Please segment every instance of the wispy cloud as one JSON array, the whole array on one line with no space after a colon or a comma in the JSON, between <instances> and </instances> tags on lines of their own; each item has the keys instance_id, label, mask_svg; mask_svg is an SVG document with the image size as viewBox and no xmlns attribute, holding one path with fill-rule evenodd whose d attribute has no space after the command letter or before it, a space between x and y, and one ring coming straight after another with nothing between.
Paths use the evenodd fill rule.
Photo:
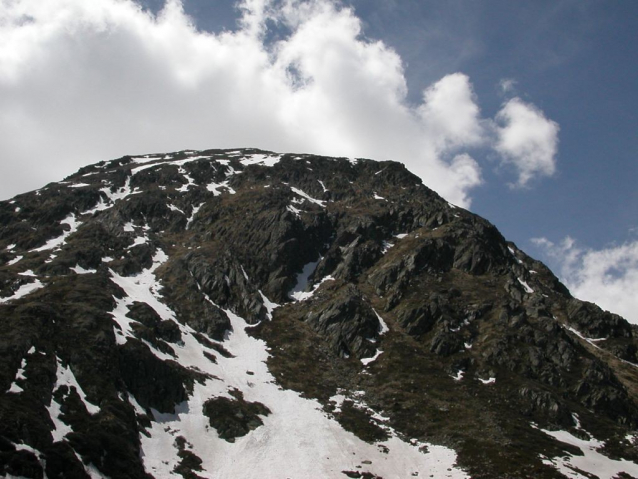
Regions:
<instances>
[{"instance_id":1,"label":"wispy cloud","mask_svg":"<svg viewBox=\"0 0 638 479\"><path fill-rule=\"evenodd\" d=\"M536 238L532 240L551 261L558 266L560 276L574 296L597 304L607 310L619 314L634 323L638 325L638 241L628 242L622 245L595 250L579 246L574 239L567 237L557 244L545 238Z\"/></svg>"},{"instance_id":2,"label":"wispy cloud","mask_svg":"<svg viewBox=\"0 0 638 479\"><path fill-rule=\"evenodd\" d=\"M328 0L297 1L245 0L239 4L242 17L236 29L215 34L197 30L177 0L170 0L156 17L131 0L18 0L0 3L0 191L3 198L56 179L88 163L121 155L193 148L253 146L274 150L401 160L425 182L455 204L469 206L472 190L481 184L481 168L472 156L477 149L494 147L519 170L519 184L525 185L533 177L553 173L558 127L532 106L519 101L507 104L499 115L499 142L494 146L493 121L481 117L469 77L458 72L444 77L425 90L420 106L408 103L402 58L383 42L366 40L361 34L362 24L353 11ZM284 32L274 43L268 33L271 26Z\"/></svg>"}]
</instances>

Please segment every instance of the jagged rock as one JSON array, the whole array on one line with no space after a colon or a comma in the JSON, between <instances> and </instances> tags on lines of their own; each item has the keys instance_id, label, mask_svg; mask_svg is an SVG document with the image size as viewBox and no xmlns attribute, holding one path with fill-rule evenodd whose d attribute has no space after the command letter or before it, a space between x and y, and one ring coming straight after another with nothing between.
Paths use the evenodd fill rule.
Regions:
<instances>
[{"instance_id":1,"label":"jagged rock","mask_svg":"<svg viewBox=\"0 0 638 479\"><path fill-rule=\"evenodd\" d=\"M270 414L270 410L265 406L258 402L249 402L244 399L242 392L236 390L229 393L233 396L233 399L222 397L212 398L205 402L204 407L204 413L209 419L210 425L216 429L219 437L233 443L237 437L245 436L249 432L264 424L259 416L266 416Z\"/></svg>"},{"instance_id":2,"label":"jagged rock","mask_svg":"<svg viewBox=\"0 0 638 479\"><path fill-rule=\"evenodd\" d=\"M463 342L459 335L451 332L439 331L433 338L430 344L430 351L440 356L449 356L463 350Z\"/></svg>"},{"instance_id":3,"label":"jagged rock","mask_svg":"<svg viewBox=\"0 0 638 479\"><path fill-rule=\"evenodd\" d=\"M523 410L524 414L531 417L536 423L540 422L545 423L549 421L550 425L566 428L572 428L575 424L569 409L564 403L547 391L525 387L520 389L519 394L522 399L525 406Z\"/></svg>"},{"instance_id":4,"label":"jagged rock","mask_svg":"<svg viewBox=\"0 0 638 479\"><path fill-rule=\"evenodd\" d=\"M174 413L176 405L184 401L187 396L185 383L191 380L186 372L176 363L159 359L141 342L134 340L129 340L123 345L119 347L120 368L122 379L126 385L127 389L131 392L142 407L155 409L162 413Z\"/></svg>"},{"instance_id":5,"label":"jagged rock","mask_svg":"<svg viewBox=\"0 0 638 479\"><path fill-rule=\"evenodd\" d=\"M380 323L371 307L362 297L354 286L348 285L332 293L330 298L317 309L307 314L305 321L309 326L327 340L335 354L344 357L352 355L358 358L368 357L373 355L376 348L369 340L376 340L380 329Z\"/></svg>"},{"instance_id":6,"label":"jagged rock","mask_svg":"<svg viewBox=\"0 0 638 479\"><path fill-rule=\"evenodd\" d=\"M266 310L258 291L247 279L241 265L237 264L233 257L227 253L210 261L207 257L193 253L184 258L188 270L204 293L217 305L231 309L241 316L245 317L249 322L254 323L264 320L266 316Z\"/></svg>"},{"instance_id":7,"label":"jagged rock","mask_svg":"<svg viewBox=\"0 0 638 479\"><path fill-rule=\"evenodd\" d=\"M594 304L573 299L567 304L567 314L570 322L575 325L577 329L588 337L595 338L601 338L632 337L632 331L628 322L623 318L617 315L602 310Z\"/></svg>"}]
</instances>

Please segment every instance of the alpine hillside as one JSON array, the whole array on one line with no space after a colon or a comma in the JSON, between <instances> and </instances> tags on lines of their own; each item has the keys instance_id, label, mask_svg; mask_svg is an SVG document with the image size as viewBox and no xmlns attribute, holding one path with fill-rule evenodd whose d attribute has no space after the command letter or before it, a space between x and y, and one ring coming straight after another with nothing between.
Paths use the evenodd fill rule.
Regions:
<instances>
[{"instance_id":1,"label":"alpine hillside","mask_svg":"<svg viewBox=\"0 0 638 479\"><path fill-rule=\"evenodd\" d=\"M624 319L573 297L547 268L507 241L491 223L442 199L400 163L275 153L251 149L177 152L122 158L85 167L64 180L0 203L0 475L10 478L386 478L638 478L638 328Z\"/></svg>"}]
</instances>

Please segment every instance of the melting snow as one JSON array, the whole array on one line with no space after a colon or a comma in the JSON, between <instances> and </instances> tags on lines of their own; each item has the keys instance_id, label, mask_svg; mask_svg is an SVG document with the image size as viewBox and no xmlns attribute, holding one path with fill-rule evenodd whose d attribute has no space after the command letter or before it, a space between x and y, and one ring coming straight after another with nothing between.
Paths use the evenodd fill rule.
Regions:
<instances>
[{"instance_id":1,"label":"melting snow","mask_svg":"<svg viewBox=\"0 0 638 479\"><path fill-rule=\"evenodd\" d=\"M360 360L364 366L366 366L375 361L383 352L382 350L377 350L374 356L369 358L363 358Z\"/></svg>"},{"instance_id":2,"label":"melting snow","mask_svg":"<svg viewBox=\"0 0 638 479\"><path fill-rule=\"evenodd\" d=\"M93 269L85 269L79 265L74 266L76 267L70 267L70 270L74 271L77 274L83 275L84 274L92 274L97 272L97 270Z\"/></svg>"},{"instance_id":3,"label":"melting snow","mask_svg":"<svg viewBox=\"0 0 638 479\"><path fill-rule=\"evenodd\" d=\"M394 243L391 243L387 241L383 241L382 246L383 244L382 254L386 254L389 250L390 249L395 246Z\"/></svg>"},{"instance_id":4,"label":"melting snow","mask_svg":"<svg viewBox=\"0 0 638 479\"><path fill-rule=\"evenodd\" d=\"M638 476L638 464L623 459L614 460L596 451L605 444L593 438L586 440L576 437L566 431L552 431L541 429L539 430L563 443L578 447L584 455L572 455L567 453L562 457L547 458L543 456L543 463L554 466L559 472L567 477L577 479L586 479L593 475L601 479L613 479L623 472L632 476Z\"/></svg>"},{"instance_id":5,"label":"melting snow","mask_svg":"<svg viewBox=\"0 0 638 479\"><path fill-rule=\"evenodd\" d=\"M481 383L485 385L488 385L493 384L496 382L496 378L492 377L488 378L490 379L486 379L478 378Z\"/></svg>"},{"instance_id":6,"label":"melting snow","mask_svg":"<svg viewBox=\"0 0 638 479\"><path fill-rule=\"evenodd\" d=\"M229 181L227 180L220 183L215 183L213 182L207 185L206 189L214 194L214 196L218 196L222 194L222 193L223 192L219 190L222 189L227 190L230 194L234 194L236 193L234 189L228 185Z\"/></svg>"},{"instance_id":7,"label":"melting snow","mask_svg":"<svg viewBox=\"0 0 638 479\"><path fill-rule=\"evenodd\" d=\"M278 163L281 159L281 155L270 155L256 154L251 156L241 160L240 159L240 163L245 166L256 164L259 164L263 166L271 167Z\"/></svg>"},{"instance_id":8,"label":"melting snow","mask_svg":"<svg viewBox=\"0 0 638 479\"><path fill-rule=\"evenodd\" d=\"M296 215L296 217L301 218L300 213L303 212L303 211L291 205L289 205L285 208L290 212Z\"/></svg>"},{"instance_id":9,"label":"melting snow","mask_svg":"<svg viewBox=\"0 0 638 479\"><path fill-rule=\"evenodd\" d=\"M523 264L523 261L522 261L517 257L515 252L513 248L509 246L508 245L508 249L509 251L517 262L517 263L522 264Z\"/></svg>"},{"instance_id":10,"label":"melting snow","mask_svg":"<svg viewBox=\"0 0 638 479\"><path fill-rule=\"evenodd\" d=\"M373 195L374 199L379 200L385 200L385 198L380 196L375 192L373 192Z\"/></svg>"},{"instance_id":11,"label":"melting snow","mask_svg":"<svg viewBox=\"0 0 638 479\"><path fill-rule=\"evenodd\" d=\"M135 238L133 243L126 248L129 249L130 249L136 246L147 243L149 240L149 238L145 235L143 236L138 236Z\"/></svg>"},{"instance_id":12,"label":"melting snow","mask_svg":"<svg viewBox=\"0 0 638 479\"><path fill-rule=\"evenodd\" d=\"M452 377L455 381L459 381L462 380L464 373L464 371L460 370L459 370L455 376L452 376Z\"/></svg>"},{"instance_id":13,"label":"melting snow","mask_svg":"<svg viewBox=\"0 0 638 479\"><path fill-rule=\"evenodd\" d=\"M64 219L60 221L61 226L65 224L71 227L70 229L64 232L60 237L54 238L50 240L44 245L40 247L34 249L29 252L40 252L42 251L60 248L61 246L65 244L67 238L72 234L76 232L78 228L82 223L76 220L75 214L72 213Z\"/></svg>"},{"instance_id":14,"label":"melting snow","mask_svg":"<svg viewBox=\"0 0 638 479\"><path fill-rule=\"evenodd\" d=\"M272 313L276 308L280 306L279 304L271 302L263 293L260 289L259 292L262 298L262 301L267 310L268 319L272 321Z\"/></svg>"},{"instance_id":15,"label":"melting snow","mask_svg":"<svg viewBox=\"0 0 638 479\"><path fill-rule=\"evenodd\" d=\"M101 189L100 191L104 192L112 203L114 203L127 197L134 194L138 194L143 192L136 187L133 191L130 187L131 176L128 176L124 185L124 186L118 189L114 192L111 191L111 187L106 187ZM108 206L100 207L100 204L95 208L108 209L113 205ZM102 199L101 203L103 203Z\"/></svg>"},{"instance_id":16,"label":"melting snow","mask_svg":"<svg viewBox=\"0 0 638 479\"><path fill-rule=\"evenodd\" d=\"M164 158L163 158L159 156L143 155L144 156L135 157L131 157L131 159L134 163L139 164L148 163L152 161L156 161L162 159L169 159L172 157L168 156Z\"/></svg>"},{"instance_id":17,"label":"melting snow","mask_svg":"<svg viewBox=\"0 0 638 479\"><path fill-rule=\"evenodd\" d=\"M408 233L402 233L394 235L394 237L399 238L397 239L402 239L408 236Z\"/></svg>"},{"instance_id":18,"label":"melting snow","mask_svg":"<svg viewBox=\"0 0 638 479\"><path fill-rule=\"evenodd\" d=\"M390 439L379 444L368 444L345 430L325 413L318 401L302 398L295 391L281 389L266 367L268 354L265 342L246 335L246 321L227 310L233 329L224 345L233 355L232 359L217 355L217 364L207 361L201 354L202 346L193 342L191 354L198 359L200 369L214 376L202 383L195 383L193 395L176 409L175 414L157 415L149 430L150 436L140 435L146 471L159 477L178 477L173 468L180 461L174 439L181 435L189 442L191 451L202 459L202 471L197 472L205 477L241 477L247 479L269 477L343 477L342 470L356 470L373 473L385 477L407 477L418 471L427 472L438 477L468 477L464 472L454 467L456 455L451 449L429 445L427 454L419 450L420 444L414 445L404 442L392 433ZM272 413L262 419L263 425L232 443L220 439L203 414L203 404L209 397L220 396L229 397L229 388L236 388L244 394L245 400L262 402ZM246 375L246 371L251 371L254 375Z\"/></svg>"},{"instance_id":19,"label":"melting snow","mask_svg":"<svg viewBox=\"0 0 638 479\"><path fill-rule=\"evenodd\" d=\"M26 270L26 271L18 273L18 275L25 276L34 277L36 276L34 272L31 270Z\"/></svg>"},{"instance_id":20,"label":"melting snow","mask_svg":"<svg viewBox=\"0 0 638 479\"><path fill-rule=\"evenodd\" d=\"M93 415L99 412L100 408L88 402L83 391L69 367L63 367L59 358L56 358L56 364L57 368L56 372L57 378L56 383L52 392L55 392L60 386L65 385L69 388L75 387L77 393L80 397L89 413ZM54 425L54 430L51 431L54 442L61 441L65 438L68 433L72 432L72 428L60 419L61 411L61 406L52 396L50 404L47 408L51 419Z\"/></svg>"},{"instance_id":21,"label":"melting snow","mask_svg":"<svg viewBox=\"0 0 638 479\"><path fill-rule=\"evenodd\" d=\"M289 293L289 297L297 301L301 301L310 298L322 282L334 279L330 276L327 276L314 286L313 290L309 292L306 290L309 284L309 278L314 272L318 264L324 258L320 257L318 260L306 264L302 270L297 276L297 282L294 288Z\"/></svg>"},{"instance_id":22,"label":"melting snow","mask_svg":"<svg viewBox=\"0 0 638 479\"><path fill-rule=\"evenodd\" d=\"M383 335L389 331L389 328L386 323L383 319L374 308L373 310L378 319L379 323L379 329L378 331L379 335Z\"/></svg>"},{"instance_id":23,"label":"melting snow","mask_svg":"<svg viewBox=\"0 0 638 479\"><path fill-rule=\"evenodd\" d=\"M326 187L324 183L322 182L324 181L319 180L318 181L320 184L324 192L330 191L326 188Z\"/></svg>"},{"instance_id":24,"label":"melting snow","mask_svg":"<svg viewBox=\"0 0 638 479\"><path fill-rule=\"evenodd\" d=\"M162 319L174 319L174 313L165 304L160 301L160 296L159 291L163 288L156 278L154 273L156 269L168 259L168 256L159 248L153 258L153 265L149 268L134 276L129 277L121 276L110 269L111 280L125 291L126 295L123 299L119 299L115 298L116 306L114 310L110 313L120 326L121 330L115 329L116 337L119 344L126 342L126 338L132 336L132 329L130 324L135 321L127 317L128 308L133 302L137 301L145 303L155 310Z\"/></svg>"},{"instance_id":25,"label":"melting snow","mask_svg":"<svg viewBox=\"0 0 638 479\"><path fill-rule=\"evenodd\" d=\"M526 282L519 278L517 278L519 282L524 288L526 293L530 293L528 294L534 293L534 291Z\"/></svg>"},{"instance_id":26,"label":"melting snow","mask_svg":"<svg viewBox=\"0 0 638 479\"><path fill-rule=\"evenodd\" d=\"M204 202L196 206L194 206L192 210L191 214L187 221L186 228L184 229L188 230L192 224L195 216L199 211L205 204Z\"/></svg>"},{"instance_id":27,"label":"melting snow","mask_svg":"<svg viewBox=\"0 0 638 479\"><path fill-rule=\"evenodd\" d=\"M326 207L325 206L326 201L316 199L311 197L306 193L303 191L299 189L294 187L290 187L291 190L296 194L311 202L316 204L322 207Z\"/></svg>"},{"instance_id":28,"label":"melting snow","mask_svg":"<svg viewBox=\"0 0 638 479\"><path fill-rule=\"evenodd\" d=\"M81 215L87 215L87 214L91 215L97 212L98 211L102 211L110 208L114 205L109 205L105 203L103 198L101 197L100 196L99 200L94 208L87 210L81 213Z\"/></svg>"},{"instance_id":29,"label":"melting snow","mask_svg":"<svg viewBox=\"0 0 638 479\"><path fill-rule=\"evenodd\" d=\"M19 289L15 291L13 295L9 297L4 297L0 298L0 304L15 300L23 297L28 295L37 290L44 287L44 286L40 281L36 279L35 282L21 285Z\"/></svg>"},{"instance_id":30,"label":"melting snow","mask_svg":"<svg viewBox=\"0 0 638 479\"><path fill-rule=\"evenodd\" d=\"M211 159L211 156L195 156L180 160L170 161L164 161L156 163L148 164L138 167L131 169L131 175L134 175L142 171L147 169L165 165L175 165L181 167L186 163L203 159ZM170 157L166 157L162 159L170 159Z\"/></svg>"},{"instance_id":31,"label":"melting snow","mask_svg":"<svg viewBox=\"0 0 638 479\"><path fill-rule=\"evenodd\" d=\"M24 374L27 363L26 358L23 358L20 367L17 372L14 381L7 392L10 393L20 393L24 391L17 383L18 380L26 380Z\"/></svg>"},{"instance_id":32,"label":"melting snow","mask_svg":"<svg viewBox=\"0 0 638 479\"><path fill-rule=\"evenodd\" d=\"M90 186L89 184L83 183L79 183L75 184L67 185L67 187L72 188L77 188Z\"/></svg>"},{"instance_id":33,"label":"melting snow","mask_svg":"<svg viewBox=\"0 0 638 479\"><path fill-rule=\"evenodd\" d=\"M168 208L172 211L176 211L184 215L185 215L184 211L179 208L176 206L172 204L167 204Z\"/></svg>"},{"instance_id":34,"label":"melting snow","mask_svg":"<svg viewBox=\"0 0 638 479\"><path fill-rule=\"evenodd\" d=\"M176 190L177 191L182 192L186 192L192 186L197 186L195 183L193 178L189 176L184 168L180 166L179 171L187 181L188 182Z\"/></svg>"},{"instance_id":35,"label":"melting snow","mask_svg":"<svg viewBox=\"0 0 638 479\"><path fill-rule=\"evenodd\" d=\"M70 388L74 387L90 415L94 415L100 412L100 407L93 404L87 401L85 393L77 381L71 369L67 366L62 366L61 360L57 357L57 379L54 391L63 385L65 385Z\"/></svg>"}]
</instances>

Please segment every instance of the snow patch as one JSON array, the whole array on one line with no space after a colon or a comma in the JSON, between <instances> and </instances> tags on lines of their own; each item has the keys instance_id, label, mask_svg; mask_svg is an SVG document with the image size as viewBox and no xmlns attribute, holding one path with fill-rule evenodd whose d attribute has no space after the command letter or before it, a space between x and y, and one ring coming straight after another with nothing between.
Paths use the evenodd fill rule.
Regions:
<instances>
[{"instance_id":1,"label":"snow patch","mask_svg":"<svg viewBox=\"0 0 638 479\"><path fill-rule=\"evenodd\" d=\"M60 236L56 238L51 239L44 245L40 247L30 250L30 252L39 252L47 250L58 249L66 243L66 239L72 234L76 232L78 228L82 223L76 220L75 214L71 213L64 219L60 221L60 225L67 225L71 228L66 231Z\"/></svg>"},{"instance_id":2,"label":"snow patch","mask_svg":"<svg viewBox=\"0 0 638 479\"><path fill-rule=\"evenodd\" d=\"M508 246L508 249L509 251L517 262L517 263L522 264L523 264L523 260L522 262L516 255L516 254L515 250L512 247Z\"/></svg>"},{"instance_id":3,"label":"snow patch","mask_svg":"<svg viewBox=\"0 0 638 479\"><path fill-rule=\"evenodd\" d=\"M176 211L182 214L183 215L185 215L184 211L179 208L176 206L172 204L167 204L168 208L172 211Z\"/></svg>"},{"instance_id":4,"label":"snow patch","mask_svg":"<svg viewBox=\"0 0 638 479\"><path fill-rule=\"evenodd\" d=\"M383 352L382 350L377 350L374 356L369 358L363 358L360 360L363 365L366 366L375 361Z\"/></svg>"},{"instance_id":5,"label":"snow patch","mask_svg":"<svg viewBox=\"0 0 638 479\"><path fill-rule=\"evenodd\" d=\"M388 332L389 332L389 328L387 324L375 309L373 307L373 310L379 322L379 329L378 331L379 335L382 335Z\"/></svg>"},{"instance_id":6,"label":"snow patch","mask_svg":"<svg viewBox=\"0 0 638 479\"><path fill-rule=\"evenodd\" d=\"M428 453L419 450L420 445L413 445L403 441L391 433L390 439L379 444L368 444L342 428L338 422L327 415L319 401L303 398L295 391L281 389L265 364L268 358L267 344L246 334L247 323L241 318L230 311L225 311L231 321L232 331L224 345L234 357L228 358L218 355L216 363L202 361L199 367L212 376L202 383L195 382L192 396L176 408L175 414L157 415L148 430L149 436L140 434L143 461L146 471L158 477L172 477L174 466L180 462L174 438L182 435L189 443L189 450L200 457L203 477L241 477L247 479L270 477L343 477L342 470L358 470L386 477L408 477L415 472L434 474L438 477L468 477L465 473L454 466L456 455L451 449L428 445ZM203 412L203 402L212 397L228 397L231 388L241 391L246 401L263 403L272 413L262 418L263 425L231 443L220 439ZM193 355L202 349L201 345L193 344ZM185 365L181 355L178 362Z\"/></svg>"},{"instance_id":7,"label":"snow patch","mask_svg":"<svg viewBox=\"0 0 638 479\"><path fill-rule=\"evenodd\" d=\"M605 444L593 438L586 440L576 437L564 430L552 431L543 429L539 430L561 442L579 448L583 455L572 455L568 453L561 457L548 458L541 455L544 464L554 466L560 473L569 478L580 479L587 479L592 475L601 479L612 479L618 476L621 472L638 477L638 464L624 459L614 460L597 451Z\"/></svg>"},{"instance_id":8,"label":"snow patch","mask_svg":"<svg viewBox=\"0 0 638 479\"><path fill-rule=\"evenodd\" d=\"M373 198L377 200L385 200L385 198L379 195L375 192L373 192Z\"/></svg>"},{"instance_id":9,"label":"snow patch","mask_svg":"<svg viewBox=\"0 0 638 479\"><path fill-rule=\"evenodd\" d=\"M534 293L534 290L524 281L520 278L517 278L520 284L524 287L525 291L525 292L529 294Z\"/></svg>"},{"instance_id":10,"label":"snow patch","mask_svg":"<svg viewBox=\"0 0 638 479\"><path fill-rule=\"evenodd\" d=\"M309 279L316 269L317 265L324 258L320 257L317 261L306 264L301 272L297 276L297 285L289 292L289 297L295 301L303 301L311 298L322 284L327 281L332 281L335 279L330 275L323 278L313 286L312 290L306 291L309 285Z\"/></svg>"},{"instance_id":11,"label":"snow patch","mask_svg":"<svg viewBox=\"0 0 638 479\"><path fill-rule=\"evenodd\" d=\"M23 358L20 367L16 373L15 379L11 385L7 393L19 393L23 392L23 388L18 385L16 381L22 381L27 379L24 375L27 363L26 358Z\"/></svg>"},{"instance_id":12,"label":"snow patch","mask_svg":"<svg viewBox=\"0 0 638 479\"><path fill-rule=\"evenodd\" d=\"M289 205L285 208L290 212L292 213L298 218L302 217L301 216L300 213L304 212L303 211L291 205Z\"/></svg>"},{"instance_id":13,"label":"snow patch","mask_svg":"<svg viewBox=\"0 0 638 479\"><path fill-rule=\"evenodd\" d=\"M396 245L387 241L383 241L382 245L382 247L383 245L382 254L386 254L389 250L390 249Z\"/></svg>"},{"instance_id":14,"label":"snow patch","mask_svg":"<svg viewBox=\"0 0 638 479\"><path fill-rule=\"evenodd\" d=\"M127 177L127 178L123 187L117 189L115 192L111 191L111 187L106 187L99 190L105 193L105 194L113 204L117 201L124 199L131 195L138 194L142 192L139 188L135 187L132 191L130 187L131 176ZM104 206L103 209L107 209L114 205Z\"/></svg>"},{"instance_id":15,"label":"snow patch","mask_svg":"<svg viewBox=\"0 0 638 479\"><path fill-rule=\"evenodd\" d=\"M79 265L74 266L76 267L70 267L70 270L74 271L75 273L80 275L87 274L92 274L97 272L97 270L95 269L85 269Z\"/></svg>"},{"instance_id":16,"label":"snow patch","mask_svg":"<svg viewBox=\"0 0 638 479\"><path fill-rule=\"evenodd\" d=\"M240 163L245 166L257 164L268 167L271 167L280 162L281 155L270 155L256 154L240 160Z\"/></svg>"},{"instance_id":17,"label":"snow patch","mask_svg":"<svg viewBox=\"0 0 638 479\"><path fill-rule=\"evenodd\" d=\"M181 186L180 188L176 189L176 191L181 192L187 192L190 187L193 186L197 186L193 178L189 176L184 168L180 166L179 170L178 170L181 175L187 180L187 183Z\"/></svg>"},{"instance_id":18,"label":"snow patch","mask_svg":"<svg viewBox=\"0 0 638 479\"><path fill-rule=\"evenodd\" d=\"M0 304L19 299L28 295L39 289L43 288L45 286L37 278L33 283L29 283L21 285L19 289L15 291L13 295L9 297L4 297L0 298Z\"/></svg>"},{"instance_id":19,"label":"snow patch","mask_svg":"<svg viewBox=\"0 0 638 479\"><path fill-rule=\"evenodd\" d=\"M229 186L229 179L220 183L213 182L207 185L207 190L211 192L217 197L223 193L222 189L227 191L231 194L235 194L237 192L233 188Z\"/></svg>"},{"instance_id":20,"label":"snow patch","mask_svg":"<svg viewBox=\"0 0 638 479\"><path fill-rule=\"evenodd\" d=\"M295 187L290 187L290 188L294 193L311 202L325 208L325 205L326 201L316 199L308 195L308 194L301 190Z\"/></svg>"},{"instance_id":21,"label":"snow patch","mask_svg":"<svg viewBox=\"0 0 638 479\"><path fill-rule=\"evenodd\" d=\"M90 415L94 415L100 412L100 407L88 402L85 394L78 382L69 366L63 366L60 359L56 357L57 361L57 373L56 371L57 378L53 393L62 386L64 385L69 388L74 387Z\"/></svg>"},{"instance_id":22,"label":"snow patch","mask_svg":"<svg viewBox=\"0 0 638 479\"><path fill-rule=\"evenodd\" d=\"M478 379L482 384L486 385L490 385L495 383L497 378L491 377L487 379L478 378Z\"/></svg>"},{"instance_id":23,"label":"snow patch","mask_svg":"<svg viewBox=\"0 0 638 479\"><path fill-rule=\"evenodd\" d=\"M184 229L189 230L194 220L194 217L205 204L205 202L201 202L198 206L194 206L192 210L191 214L187 221L186 228Z\"/></svg>"}]
</instances>

